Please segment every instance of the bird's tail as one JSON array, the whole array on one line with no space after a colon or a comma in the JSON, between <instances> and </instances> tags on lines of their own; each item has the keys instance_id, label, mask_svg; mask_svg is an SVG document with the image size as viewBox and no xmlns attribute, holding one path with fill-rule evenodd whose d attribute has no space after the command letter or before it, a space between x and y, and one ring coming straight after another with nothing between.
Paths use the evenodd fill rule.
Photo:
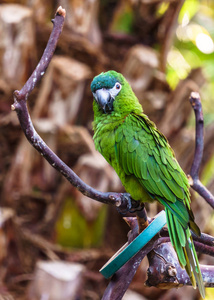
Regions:
<instances>
[{"instance_id":1,"label":"bird's tail","mask_svg":"<svg viewBox=\"0 0 214 300\"><path fill-rule=\"evenodd\" d=\"M191 234L190 229L188 225L184 227L182 223L176 214L172 213L171 209L165 206L166 215L167 219L167 223L171 242L175 249L178 257L179 262L182 268L185 268L188 275L194 288L196 288L196 284L200 292L202 298L205 298L205 290L201 273L199 265L198 259ZM194 223L196 227L198 226Z\"/></svg>"}]
</instances>

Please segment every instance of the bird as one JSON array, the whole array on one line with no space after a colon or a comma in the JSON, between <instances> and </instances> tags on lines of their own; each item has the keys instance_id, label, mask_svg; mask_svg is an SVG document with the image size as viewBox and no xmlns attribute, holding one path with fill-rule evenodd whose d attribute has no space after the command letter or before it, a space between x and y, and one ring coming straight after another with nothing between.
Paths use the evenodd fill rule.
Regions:
<instances>
[{"instance_id":1,"label":"bird","mask_svg":"<svg viewBox=\"0 0 214 300\"><path fill-rule=\"evenodd\" d=\"M125 189L131 196L135 200L141 203L157 201L164 206L170 240L176 252L181 267L186 270L189 277L194 288L198 287L201 296L205 299L205 289L197 255L190 230L200 237L200 230L194 220L194 216L190 206L190 196L188 179L175 157L173 150L169 144L167 138L158 130L156 126L143 111L143 108L128 82L123 75L113 70L96 75L91 83L91 89L93 96L93 110L94 114L93 127L94 134L93 138L96 150L98 150L106 160L114 169L118 175Z\"/></svg>"}]
</instances>

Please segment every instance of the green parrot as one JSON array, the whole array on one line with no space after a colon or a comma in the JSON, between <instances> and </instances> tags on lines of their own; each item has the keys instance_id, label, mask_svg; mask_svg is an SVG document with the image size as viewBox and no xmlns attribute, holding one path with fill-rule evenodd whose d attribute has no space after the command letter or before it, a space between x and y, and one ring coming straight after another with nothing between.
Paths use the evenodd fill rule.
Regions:
<instances>
[{"instance_id":1,"label":"green parrot","mask_svg":"<svg viewBox=\"0 0 214 300\"><path fill-rule=\"evenodd\" d=\"M194 217L190 207L190 196L188 179L175 158L174 153L165 136L158 130L153 122L143 113L143 109L129 84L122 74L113 71L109 71L96 76L91 83L91 89L94 99L93 103L94 117L93 127L94 133L93 137L96 149L101 153L110 165L114 168L126 190L135 201L150 202L157 201L165 207L168 229L170 238L178 257L181 267L186 269L194 288L198 287L202 297L205 298L205 290L197 256L190 230L200 236L200 230L194 221Z\"/></svg>"}]
</instances>

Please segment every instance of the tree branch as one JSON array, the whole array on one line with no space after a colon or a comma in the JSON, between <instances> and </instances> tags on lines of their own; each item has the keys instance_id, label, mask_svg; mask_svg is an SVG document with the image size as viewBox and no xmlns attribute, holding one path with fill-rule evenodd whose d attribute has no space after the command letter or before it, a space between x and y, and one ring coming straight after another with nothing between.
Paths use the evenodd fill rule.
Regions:
<instances>
[{"instance_id":1,"label":"tree branch","mask_svg":"<svg viewBox=\"0 0 214 300\"><path fill-rule=\"evenodd\" d=\"M82 181L43 141L36 131L33 125L28 111L26 102L35 85L41 78L44 74L52 58L54 52L61 32L63 27L65 16L65 10L60 7L57 10L55 18L52 21L54 26L43 54L36 68L26 83L20 91L16 90L14 93L14 103L11 107L11 109L16 111L20 124L28 140L35 149L58 171L76 188L85 195L98 201L103 203L115 205L120 210L125 210L138 207L139 203L131 199L130 195L127 193L103 193L94 189Z\"/></svg>"},{"instance_id":2,"label":"tree branch","mask_svg":"<svg viewBox=\"0 0 214 300\"><path fill-rule=\"evenodd\" d=\"M171 244L167 228L164 227L151 241L119 270L114 274L103 296L102 300L113 299L111 300L121 299L128 288L141 262L147 254L149 262L149 268L147 271L148 280L144 283L148 286L153 286L164 289L168 289L185 285L191 285L191 282L185 270L181 268L174 249ZM214 249L213 244L214 238L203 233L200 238L193 234L193 236L196 240L194 243L195 247L198 252L214 256ZM201 270L206 287L214 287L214 266L200 265ZM129 244L138 234L138 224L135 218L125 218L126 221L132 229L129 233L128 238ZM153 220L149 220L150 223Z\"/></svg>"},{"instance_id":3,"label":"tree branch","mask_svg":"<svg viewBox=\"0 0 214 300\"><path fill-rule=\"evenodd\" d=\"M145 256L159 245L163 243L166 243L170 241L170 237L164 237L158 238L158 233L150 242L133 257L114 274L108 286L105 291L104 296L103 294L102 300L106 300L110 299L113 300L118 300L122 299L122 298L129 286L141 262ZM135 234L131 235L130 235L132 238L136 235ZM130 243L133 240L129 240Z\"/></svg>"},{"instance_id":4,"label":"tree branch","mask_svg":"<svg viewBox=\"0 0 214 300\"><path fill-rule=\"evenodd\" d=\"M190 171L190 175L188 176L191 187L196 191L208 202L213 209L214 207L214 197L208 189L203 185L199 179L199 170L201 163L203 155L204 141L204 137L203 133L204 127L204 123L202 107L200 97L198 93L196 92L192 92L190 98L190 102L194 110L195 114L196 125L195 144L195 153L193 163Z\"/></svg>"},{"instance_id":5,"label":"tree branch","mask_svg":"<svg viewBox=\"0 0 214 300\"><path fill-rule=\"evenodd\" d=\"M181 268L179 263L177 259L177 256L171 243L163 243L158 245L155 249L148 254L149 268L147 272L148 278L146 282L146 286L154 286L160 288L168 288L166 289L177 287L177 288L183 285L192 285L188 275L187 275L186 271ZM202 274L204 283L206 287L214 287L214 266L200 265L200 267Z\"/></svg>"}]
</instances>

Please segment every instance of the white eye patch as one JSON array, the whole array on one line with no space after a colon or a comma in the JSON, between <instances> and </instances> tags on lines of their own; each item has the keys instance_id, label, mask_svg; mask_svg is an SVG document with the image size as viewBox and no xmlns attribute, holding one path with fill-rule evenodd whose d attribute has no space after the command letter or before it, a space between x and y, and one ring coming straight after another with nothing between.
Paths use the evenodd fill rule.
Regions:
<instances>
[{"instance_id":1,"label":"white eye patch","mask_svg":"<svg viewBox=\"0 0 214 300\"><path fill-rule=\"evenodd\" d=\"M122 87L122 86L118 81L114 86L114 87L108 90L112 98L115 98L118 94L120 91Z\"/></svg>"}]
</instances>

